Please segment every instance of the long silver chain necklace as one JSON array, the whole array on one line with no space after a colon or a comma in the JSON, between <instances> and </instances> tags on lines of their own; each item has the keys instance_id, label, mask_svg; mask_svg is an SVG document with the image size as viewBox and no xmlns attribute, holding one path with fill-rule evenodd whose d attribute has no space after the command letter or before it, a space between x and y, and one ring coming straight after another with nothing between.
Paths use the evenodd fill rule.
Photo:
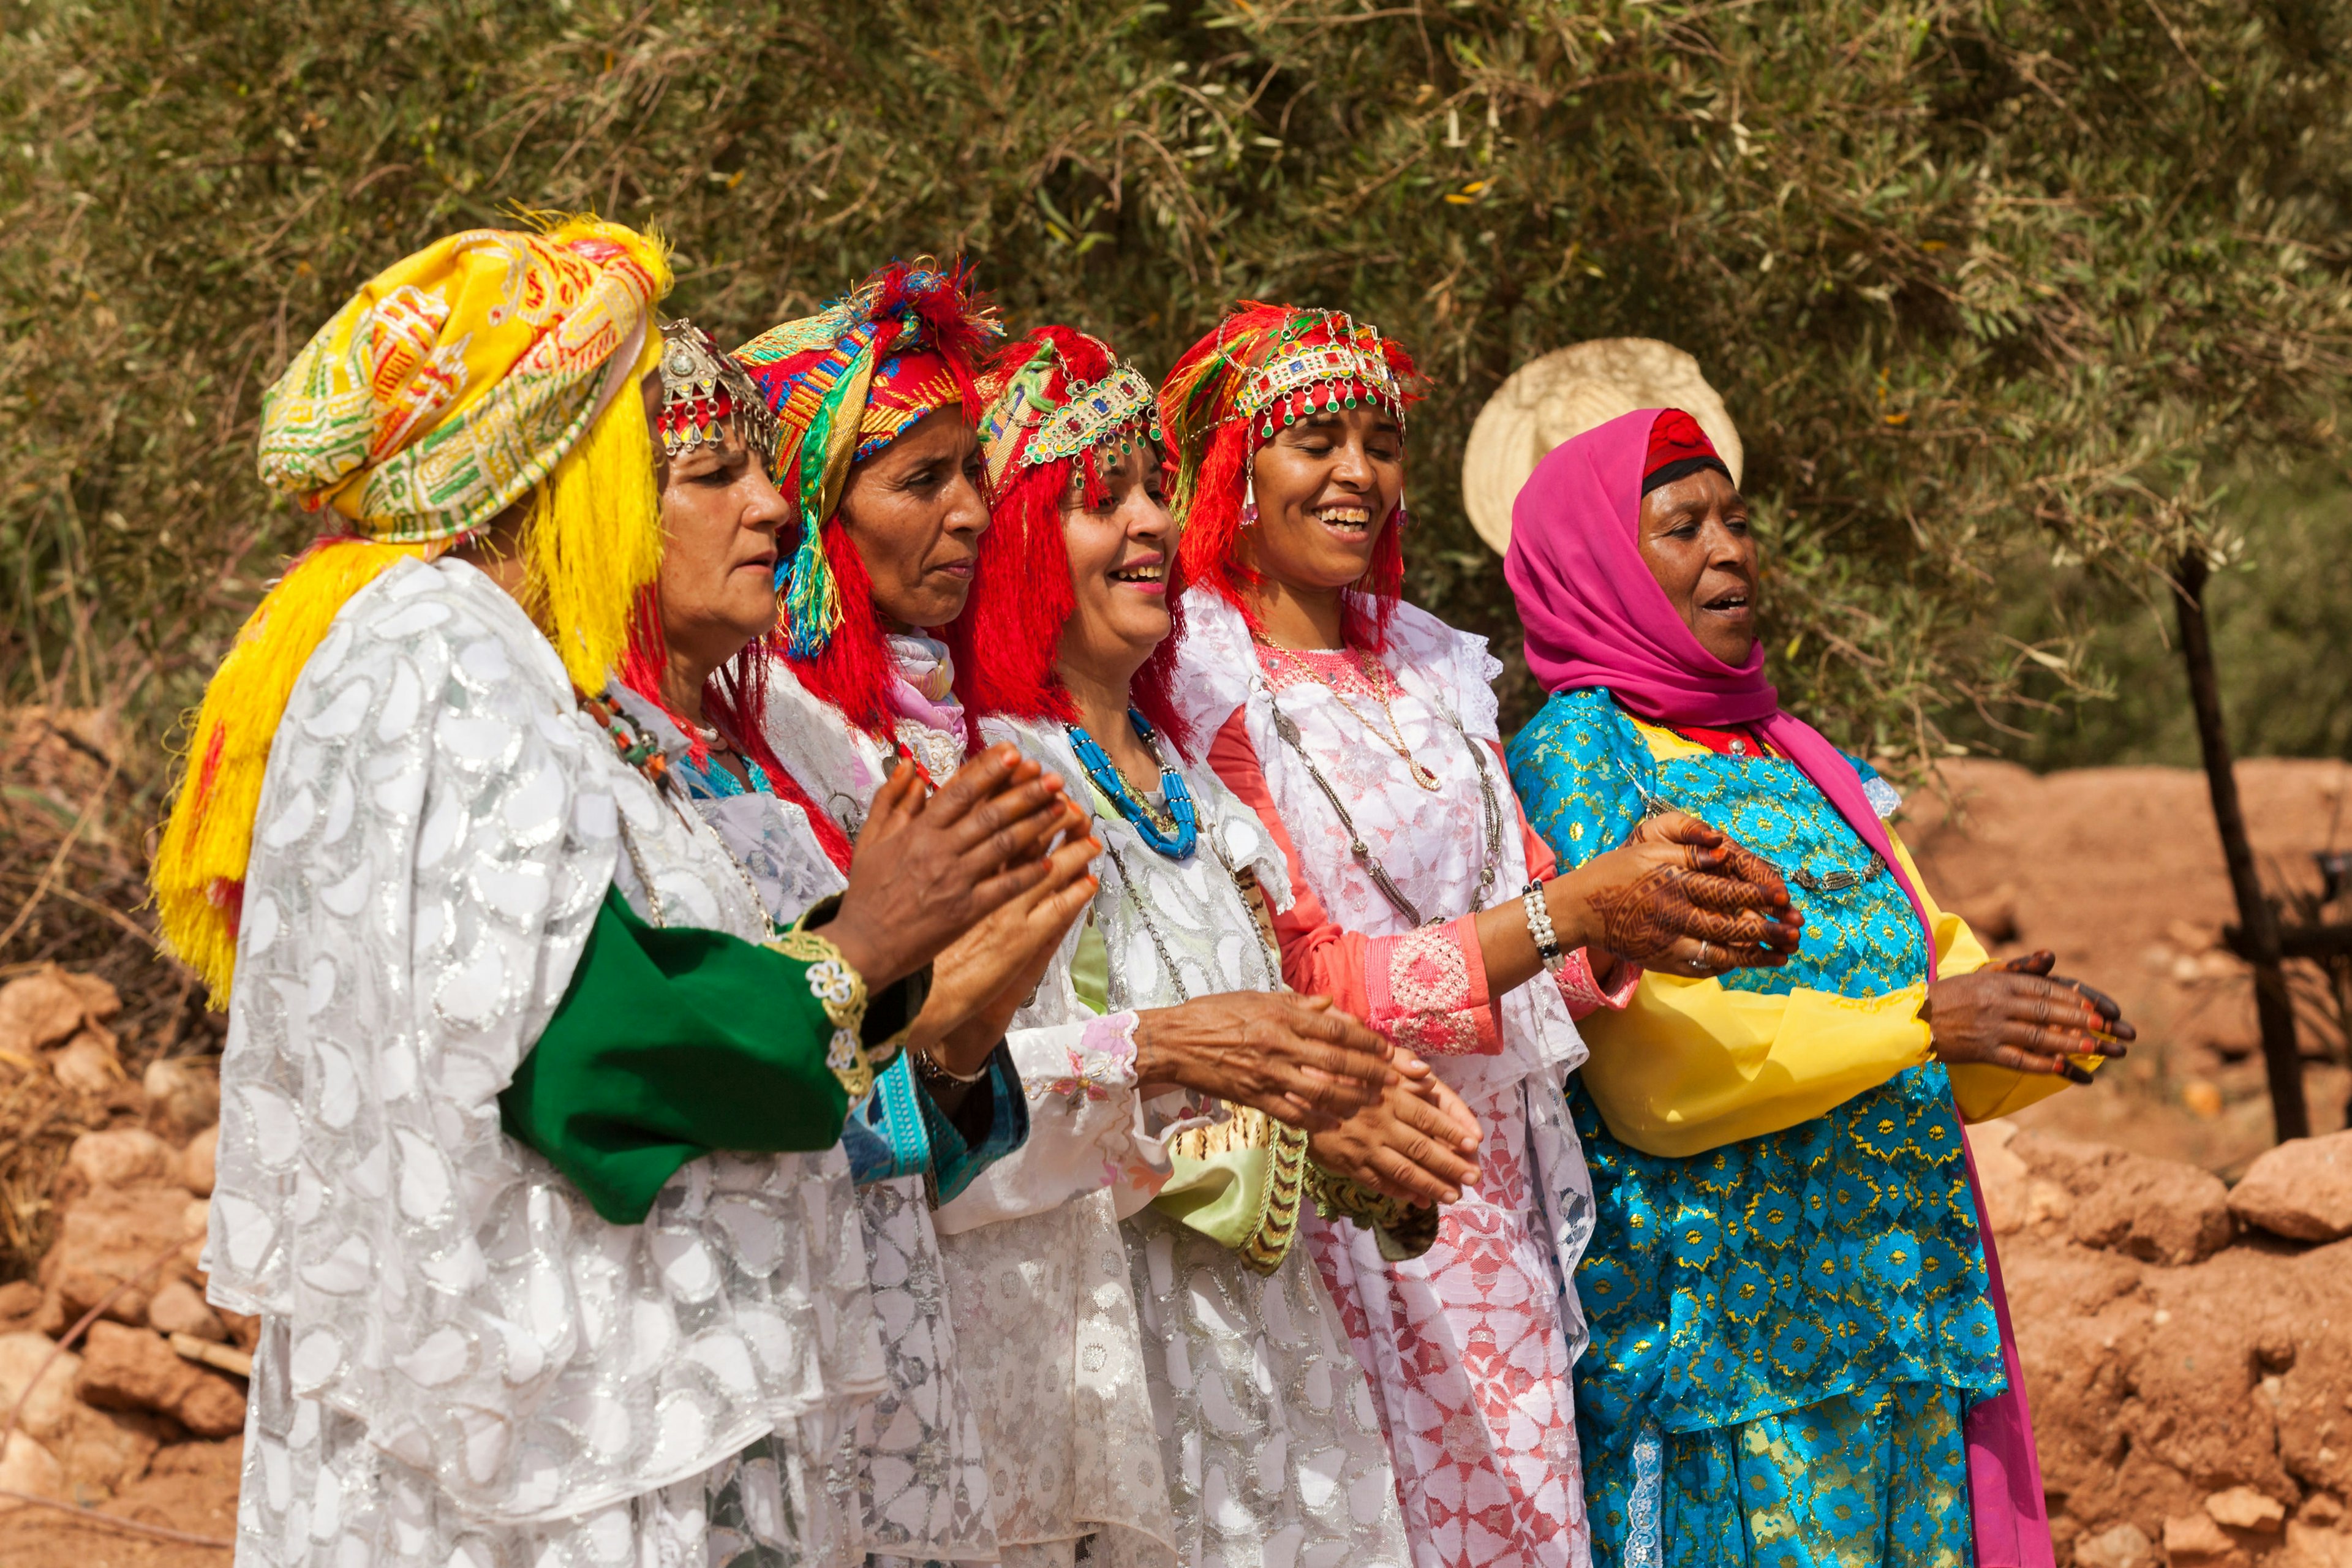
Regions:
<instances>
[{"instance_id":1,"label":"long silver chain necklace","mask_svg":"<svg viewBox=\"0 0 2352 1568\"><path fill-rule=\"evenodd\" d=\"M1122 901L1142 927L1181 1004L1194 999L1160 930L1116 846L1105 840L1105 848L1119 879ZM1282 991L1278 954L1269 951L1266 934L1242 889L1242 874L1232 864L1213 831L1202 835L1229 879L1251 927L1266 992Z\"/></svg>"},{"instance_id":2,"label":"long silver chain necklace","mask_svg":"<svg viewBox=\"0 0 2352 1568\"><path fill-rule=\"evenodd\" d=\"M1267 698L1277 736L1295 752L1334 812L1349 839L1349 852L1387 900L1414 927L1441 922L1444 916L1423 917L1416 904L1404 894L1370 847L1338 794L1307 750L1297 725L1283 709L1261 673L1256 682ZM1452 727L1469 750L1481 790L1484 859L1471 912L1485 909L1497 879L1504 826L1499 798L1482 745L1468 735L1458 716L1442 702L1432 698L1423 700Z\"/></svg>"}]
</instances>

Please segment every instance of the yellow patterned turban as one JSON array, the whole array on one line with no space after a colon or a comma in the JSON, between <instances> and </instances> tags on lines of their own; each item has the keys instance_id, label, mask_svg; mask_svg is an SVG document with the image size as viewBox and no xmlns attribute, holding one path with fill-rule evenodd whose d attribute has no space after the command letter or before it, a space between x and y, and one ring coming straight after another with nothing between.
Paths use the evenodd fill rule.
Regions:
<instances>
[{"instance_id":1,"label":"yellow patterned turban","mask_svg":"<svg viewBox=\"0 0 2352 1568\"><path fill-rule=\"evenodd\" d=\"M151 873L167 942L210 984L216 1005L227 996L254 818L271 741L299 672L345 601L401 559L437 555L527 502L518 545L526 568L521 602L560 652L576 686L599 691L625 648L630 615L659 569L660 534L652 442L636 382L658 363L661 342L655 308L672 280L661 242L620 226L579 218L537 232L474 230L444 238L373 278L306 345L262 398L259 468L263 482L333 520L260 603L207 688L183 782Z\"/></svg>"}]
</instances>

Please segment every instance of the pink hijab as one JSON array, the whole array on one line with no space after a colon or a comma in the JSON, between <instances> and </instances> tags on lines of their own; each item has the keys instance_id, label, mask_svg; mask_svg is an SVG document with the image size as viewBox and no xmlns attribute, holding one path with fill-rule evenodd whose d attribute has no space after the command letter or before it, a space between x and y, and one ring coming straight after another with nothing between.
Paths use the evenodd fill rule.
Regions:
<instances>
[{"instance_id":1,"label":"pink hijab","mask_svg":"<svg viewBox=\"0 0 2352 1568\"><path fill-rule=\"evenodd\" d=\"M1715 727L1752 725L1766 742L1801 770L1864 842L1885 860L1915 911L1924 935L1929 981L1936 974L1934 929L1920 898L1896 859L1890 838L1848 760L1811 725L1779 708L1776 689L1765 678L1761 641L1737 668L1707 652L1674 609L1638 552L1637 521L1652 427L1664 410L1648 409L1622 416L1559 445L1540 462L1517 499L1505 571L1523 619L1528 663L1547 691L1605 686L1631 710L1655 722Z\"/></svg>"},{"instance_id":2,"label":"pink hijab","mask_svg":"<svg viewBox=\"0 0 2352 1568\"><path fill-rule=\"evenodd\" d=\"M1505 569L1525 626L1527 662L1549 692L1603 686L1632 711L1657 722L1715 727L1751 724L1767 742L1797 765L1897 879L1923 927L1930 982L1936 975L1934 933L1921 898L1894 855L1891 840L1847 760L1811 725L1780 709L1775 688L1764 678L1762 643L1736 668L1709 654L1676 614L1638 552L1638 513L1653 426L1664 410L1644 409L1612 420L1558 447L1540 462L1517 499ZM1965 1413L1976 1560L1980 1568L2055 1568L2022 1374L1992 1235L1971 1152L1962 1141L2009 1386Z\"/></svg>"}]
</instances>

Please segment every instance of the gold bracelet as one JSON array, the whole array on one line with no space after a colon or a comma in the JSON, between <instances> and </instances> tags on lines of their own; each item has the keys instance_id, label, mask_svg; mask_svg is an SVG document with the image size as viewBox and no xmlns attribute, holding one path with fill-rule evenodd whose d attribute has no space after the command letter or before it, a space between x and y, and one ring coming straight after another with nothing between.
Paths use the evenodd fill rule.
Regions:
<instances>
[{"instance_id":1,"label":"gold bracelet","mask_svg":"<svg viewBox=\"0 0 2352 1568\"><path fill-rule=\"evenodd\" d=\"M872 1091L875 1076L873 1062L861 1039L868 999L865 980L829 940L802 928L785 932L767 945L787 958L807 963L806 977L812 995L821 1004L833 1028L824 1061L852 1101L860 1100Z\"/></svg>"}]
</instances>

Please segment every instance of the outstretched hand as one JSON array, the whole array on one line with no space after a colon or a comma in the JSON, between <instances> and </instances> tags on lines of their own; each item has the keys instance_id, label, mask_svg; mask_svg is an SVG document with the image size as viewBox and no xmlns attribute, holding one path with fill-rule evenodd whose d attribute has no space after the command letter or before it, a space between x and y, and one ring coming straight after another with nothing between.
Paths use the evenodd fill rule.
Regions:
<instances>
[{"instance_id":1,"label":"outstretched hand","mask_svg":"<svg viewBox=\"0 0 2352 1568\"><path fill-rule=\"evenodd\" d=\"M1654 970L1693 977L1712 977L1737 967L1779 967L1794 954L1804 925L1777 869L1754 853L1689 814L1670 811L1642 822L1626 844L1547 884L1549 912L1564 945L1602 950Z\"/></svg>"},{"instance_id":2,"label":"outstretched hand","mask_svg":"<svg viewBox=\"0 0 2352 1568\"><path fill-rule=\"evenodd\" d=\"M968 761L928 800L916 769L902 766L881 786L857 837L841 907L824 932L877 991L934 960L944 948L993 911L1047 879L1046 847L1069 822L1062 779L1003 743Z\"/></svg>"},{"instance_id":3,"label":"outstretched hand","mask_svg":"<svg viewBox=\"0 0 2352 1568\"><path fill-rule=\"evenodd\" d=\"M1391 1043L1321 996L1245 992L1217 994L1139 1014L1136 1034L1138 1080L1145 1084L1171 1083L1260 1111L1310 1132L1330 1130L1343 1118L1371 1103L1401 1078Z\"/></svg>"},{"instance_id":4,"label":"outstretched hand","mask_svg":"<svg viewBox=\"0 0 2352 1568\"><path fill-rule=\"evenodd\" d=\"M2077 1055L2121 1058L2137 1035L2111 997L2080 982L2053 973L2055 954L2044 950L1933 983L1917 1016L1930 1025L1932 1054L1945 1063L1979 1062L2029 1073L2062 1076L2077 1084L2090 1083L2093 1075L2069 1058Z\"/></svg>"}]
</instances>

